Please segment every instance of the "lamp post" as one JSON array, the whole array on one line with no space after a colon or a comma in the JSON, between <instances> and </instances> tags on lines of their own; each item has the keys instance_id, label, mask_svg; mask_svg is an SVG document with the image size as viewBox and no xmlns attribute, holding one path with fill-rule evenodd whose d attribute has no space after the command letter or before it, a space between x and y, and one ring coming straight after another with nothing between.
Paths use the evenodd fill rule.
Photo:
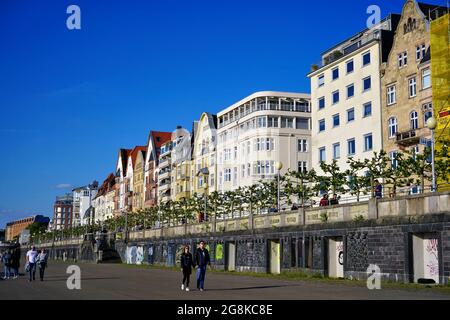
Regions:
<instances>
[{"instance_id":1,"label":"lamp post","mask_svg":"<svg viewBox=\"0 0 450 320\"><path fill-rule=\"evenodd\" d=\"M428 119L426 124L429 129L430 129L432 134L431 143L432 163L432 192L436 192L437 190L437 186L435 166L435 130L437 126L437 122L435 118L431 117L432 118Z\"/></svg>"},{"instance_id":2,"label":"lamp post","mask_svg":"<svg viewBox=\"0 0 450 320\"><path fill-rule=\"evenodd\" d=\"M277 205L278 213L282 212L281 211L280 198L280 181L281 171L283 167L283 163L282 162L278 162L276 163L277 175L277 179L278 177L277 184L278 185L277 192Z\"/></svg>"},{"instance_id":3,"label":"lamp post","mask_svg":"<svg viewBox=\"0 0 450 320\"><path fill-rule=\"evenodd\" d=\"M209 181L205 180L204 185L204 190L205 204L205 208L204 219L206 222L207 218L207 206L208 190L208 182ZM203 177L206 179L207 179L207 176Z\"/></svg>"}]
</instances>

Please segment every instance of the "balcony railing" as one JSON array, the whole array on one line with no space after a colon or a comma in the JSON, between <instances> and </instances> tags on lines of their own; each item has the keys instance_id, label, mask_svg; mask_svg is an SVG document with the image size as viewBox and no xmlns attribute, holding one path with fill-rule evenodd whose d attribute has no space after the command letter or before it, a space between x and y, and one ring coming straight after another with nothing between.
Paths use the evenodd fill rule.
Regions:
<instances>
[{"instance_id":1,"label":"balcony railing","mask_svg":"<svg viewBox=\"0 0 450 320\"><path fill-rule=\"evenodd\" d=\"M412 130L405 132L397 133L396 138L397 144L404 146L408 146L417 144L418 143L419 143L420 138L417 134L416 130Z\"/></svg>"}]
</instances>

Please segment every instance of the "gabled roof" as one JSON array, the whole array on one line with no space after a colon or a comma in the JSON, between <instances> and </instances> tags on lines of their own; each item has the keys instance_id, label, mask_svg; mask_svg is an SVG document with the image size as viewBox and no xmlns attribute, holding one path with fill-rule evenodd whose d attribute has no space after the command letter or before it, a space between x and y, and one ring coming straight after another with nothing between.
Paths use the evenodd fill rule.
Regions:
<instances>
[{"instance_id":1,"label":"gabled roof","mask_svg":"<svg viewBox=\"0 0 450 320\"><path fill-rule=\"evenodd\" d=\"M94 198L95 199L106 194L107 193L111 191L112 190L110 190L115 183L115 175L112 173L110 173L106 179L104 181L100 187L97 194Z\"/></svg>"},{"instance_id":2,"label":"gabled roof","mask_svg":"<svg viewBox=\"0 0 450 320\"><path fill-rule=\"evenodd\" d=\"M131 152L129 156L130 158L131 156L131 162L133 169L135 166L136 160L139 153L139 152L143 152L145 154L147 147L145 146L136 146Z\"/></svg>"},{"instance_id":3,"label":"gabled roof","mask_svg":"<svg viewBox=\"0 0 450 320\"><path fill-rule=\"evenodd\" d=\"M119 152L117 164L116 169L119 163L119 159L121 162L122 167L123 173L122 171L123 176L126 176L127 166L128 158L132 151L131 149L120 149Z\"/></svg>"},{"instance_id":4,"label":"gabled roof","mask_svg":"<svg viewBox=\"0 0 450 320\"><path fill-rule=\"evenodd\" d=\"M147 149L151 142L154 147L152 151L153 151L153 154L149 155L150 160L156 160L158 159L159 155L159 150L166 142L171 141L172 132L167 132L151 131L149 135L149 137L147 147ZM153 158L155 155L156 159Z\"/></svg>"}]
</instances>

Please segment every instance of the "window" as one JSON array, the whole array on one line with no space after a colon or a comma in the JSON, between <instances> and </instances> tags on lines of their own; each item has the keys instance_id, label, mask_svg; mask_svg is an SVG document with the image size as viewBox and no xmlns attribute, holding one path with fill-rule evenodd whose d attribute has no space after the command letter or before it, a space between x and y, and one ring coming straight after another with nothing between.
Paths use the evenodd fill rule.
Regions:
<instances>
[{"instance_id":1,"label":"window","mask_svg":"<svg viewBox=\"0 0 450 320\"><path fill-rule=\"evenodd\" d=\"M418 45L416 48L416 59L418 60L422 60L425 56L426 52L426 48L425 44L421 44L423 45Z\"/></svg>"},{"instance_id":2,"label":"window","mask_svg":"<svg viewBox=\"0 0 450 320\"><path fill-rule=\"evenodd\" d=\"M410 124L411 130L417 130L418 128L418 113L415 111L414 111L410 113Z\"/></svg>"},{"instance_id":3,"label":"window","mask_svg":"<svg viewBox=\"0 0 450 320\"><path fill-rule=\"evenodd\" d=\"M294 128L294 118L285 118L283 117L281 121L281 128Z\"/></svg>"},{"instance_id":4,"label":"window","mask_svg":"<svg viewBox=\"0 0 450 320\"><path fill-rule=\"evenodd\" d=\"M372 134L368 134L364 136L364 151L369 151L373 150L373 139Z\"/></svg>"},{"instance_id":5,"label":"window","mask_svg":"<svg viewBox=\"0 0 450 320\"><path fill-rule=\"evenodd\" d=\"M333 116L333 127L338 127L340 124L340 118L339 114L337 114Z\"/></svg>"},{"instance_id":6,"label":"window","mask_svg":"<svg viewBox=\"0 0 450 320\"><path fill-rule=\"evenodd\" d=\"M398 67L401 68L402 68L402 67L407 65L407 61L408 57L407 58L407 53L406 51L401 53L398 56Z\"/></svg>"},{"instance_id":7,"label":"window","mask_svg":"<svg viewBox=\"0 0 450 320\"><path fill-rule=\"evenodd\" d=\"M346 64L346 68L347 74L352 73L354 70L354 61L352 60L348 61Z\"/></svg>"},{"instance_id":8,"label":"window","mask_svg":"<svg viewBox=\"0 0 450 320\"><path fill-rule=\"evenodd\" d=\"M363 107L363 115L364 117L368 117L372 115L372 103L368 102L370 103L366 103Z\"/></svg>"},{"instance_id":9,"label":"window","mask_svg":"<svg viewBox=\"0 0 450 320\"><path fill-rule=\"evenodd\" d=\"M323 119L319 121L319 132L321 132L325 131L326 127L325 126L325 120Z\"/></svg>"},{"instance_id":10,"label":"window","mask_svg":"<svg viewBox=\"0 0 450 320\"><path fill-rule=\"evenodd\" d=\"M409 82L409 97L412 98L416 96L417 92L417 88L416 77L409 79L408 84Z\"/></svg>"},{"instance_id":11,"label":"window","mask_svg":"<svg viewBox=\"0 0 450 320\"><path fill-rule=\"evenodd\" d=\"M243 179L245 177L246 169L246 165L245 164L241 166L242 168L241 175Z\"/></svg>"},{"instance_id":12,"label":"window","mask_svg":"<svg viewBox=\"0 0 450 320\"><path fill-rule=\"evenodd\" d=\"M225 169L224 174L224 181L227 182L231 182L231 169Z\"/></svg>"},{"instance_id":13,"label":"window","mask_svg":"<svg viewBox=\"0 0 450 320\"><path fill-rule=\"evenodd\" d=\"M231 160L231 149L224 149L224 161L228 161Z\"/></svg>"},{"instance_id":14,"label":"window","mask_svg":"<svg viewBox=\"0 0 450 320\"><path fill-rule=\"evenodd\" d=\"M390 105L395 104L396 102L396 86L394 85L387 87L387 104Z\"/></svg>"},{"instance_id":15,"label":"window","mask_svg":"<svg viewBox=\"0 0 450 320\"><path fill-rule=\"evenodd\" d=\"M319 162L325 162L326 160L326 151L325 147L323 147L319 149Z\"/></svg>"},{"instance_id":16,"label":"window","mask_svg":"<svg viewBox=\"0 0 450 320\"><path fill-rule=\"evenodd\" d=\"M340 143L335 143L337 144L333 144L333 159L336 160L340 158Z\"/></svg>"},{"instance_id":17,"label":"window","mask_svg":"<svg viewBox=\"0 0 450 320\"><path fill-rule=\"evenodd\" d=\"M432 103L427 103L422 106L422 108L424 115L424 123L426 123L433 115Z\"/></svg>"},{"instance_id":18,"label":"window","mask_svg":"<svg viewBox=\"0 0 450 320\"><path fill-rule=\"evenodd\" d=\"M234 159L237 160L238 156L238 148L236 145L234 148Z\"/></svg>"},{"instance_id":19,"label":"window","mask_svg":"<svg viewBox=\"0 0 450 320\"><path fill-rule=\"evenodd\" d=\"M348 99L353 97L354 95L354 85L352 84L353 85L349 85L347 88L347 97Z\"/></svg>"},{"instance_id":20,"label":"window","mask_svg":"<svg viewBox=\"0 0 450 320\"><path fill-rule=\"evenodd\" d=\"M322 97L318 99L318 102L319 110L325 108L325 97Z\"/></svg>"},{"instance_id":21,"label":"window","mask_svg":"<svg viewBox=\"0 0 450 320\"><path fill-rule=\"evenodd\" d=\"M237 182L238 178L238 169L239 168L235 167L233 169L233 185L236 186L238 181Z\"/></svg>"},{"instance_id":22,"label":"window","mask_svg":"<svg viewBox=\"0 0 450 320\"><path fill-rule=\"evenodd\" d=\"M398 152L396 151L394 151L389 153L389 156L391 160L391 164L392 168L396 169L398 165L398 161L397 158Z\"/></svg>"},{"instance_id":23,"label":"window","mask_svg":"<svg viewBox=\"0 0 450 320\"><path fill-rule=\"evenodd\" d=\"M398 129L397 122L397 118L393 117L391 118L390 118L388 122L389 130L389 138L392 138L396 136Z\"/></svg>"},{"instance_id":24,"label":"window","mask_svg":"<svg viewBox=\"0 0 450 320\"><path fill-rule=\"evenodd\" d=\"M307 163L306 161L299 161L298 164L298 172L302 172L306 174L308 172L308 168Z\"/></svg>"},{"instance_id":25,"label":"window","mask_svg":"<svg viewBox=\"0 0 450 320\"><path fill-rule=\"evenodd\" d=\"M250 176L251 174L251 165L249 162L247 165L247 176Z\"/></svg>"},{"instance_id":26,"label":"window","mask_svg":"<svg viewBox=\"0 0 450 320\"><path fill-rule=\"evenodd\" d=\"M422 87L423 89L427 89L431 87L431 73L430 69L427 69L422 71Z\"/></svg>"},{"instance_id":27,"label":"window","mask_svg":"<svg viewBox=\"0 0 450 320\"><path fill-rule=\"evenodd\" d=\"M320 87L324 86L325 82L325 78L323 74L321 75L319 75L318 78L318 87Z\"/></svg>"},{"instance_id":28,"label":"window","mask_svg":"<svg viewBox=\"0 0 450 320\"><path fill-rule=\"evenodd\" d=\"M332 70L332 80L337 80L339 77L339 68L336 68Z\"/></svg>"},{"instance_id":29,"label":"window","mask_svg":"<svg viewBox=\"0 0 450 320\"><path fill-rule=\"evenodd\" d=\"M371 77L366 77L368 78L363 79L363 91L366 91L371 89Z\"/></svg>"},{"instance_id":30,"label":"window","mask_svg":"<svg viewBox=\"0 0 450 320\"><path fill-rule=\"evenodd\" d=\"M305 139L299 139L298 142L298 152L300 152L304 153L308 152L308 147L307 140Z\"/></svg>"},{"instance_id":31,"label":"window","mask_svg":"<svg viewBox=\"0 0 450 320\"><path fill-rule=\"evenodd\" d=\"M351 122L355 120L355 117L354 108L350 108L352 109L347 110L347 122Z\"/></svg>"},{"instance_id":32,"label":"window","mask_svg":"<svg viewBox=\"0 0 450 320\"><path fill-rule=\"evenodd\" d=\"M337 104L338 103L340 98L339 95L339 90L336 91L332 93L332 98L333 104Z\"/></svg>"},{"instance_id":33,"label":"window","mask_svg":"<svg viewBox=\"0 0 450 320\"><path fill-rule=\"evenodd\" d=\"M278 117L270 117L269 115L268 120L268 127L271 128L277 128L279 127L278 122Z\"/></svg>"},{"instance_id":34,"label":"window","mask_svg":"<svg viewBox=\"0 0 450 320\"><path fill-rule=\"evenodd\" d=\"M371 62L371 57L370 52L368 52L362 55L363 61L363 67L370 64Z\"/></svg>"},{"instance_id":35,"label":"window","mask_svg":"<svg viewBox=\"0 0 450 320\"><path fill-rule=\"evenodd\" d=\"M348 145L348 155L355 155L356 151L356 144L355 139L351 139L347 141Z\"/></svg>"}]
</instances>

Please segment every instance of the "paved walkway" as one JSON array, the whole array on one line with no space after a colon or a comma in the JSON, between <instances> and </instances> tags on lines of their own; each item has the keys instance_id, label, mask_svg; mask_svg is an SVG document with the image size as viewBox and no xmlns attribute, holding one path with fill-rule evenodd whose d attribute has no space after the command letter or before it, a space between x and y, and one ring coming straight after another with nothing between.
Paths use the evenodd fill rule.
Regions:
<instances>
[{"instance_id":1,"label":"paved walkway","mask_svg":"<svg viewBox=\"0 0 450 320\"><path fill-rule=\"evenodd\" d=\"M450 299L450 294L433 292L425 290L396 290L388 289L373 291L360 287L311 281L296 281L207 273L206 282L206 292L193 291L184 293L180 289L181 273L165 270L141 268L131 266L119 265L78 264L81 269L81 290L68 290L66 284L68 276L66 269L70 264L50 261L50 265L46 272L46 278L44 282L37 281L30 283L24 275L17 280L0 280L0 299L107 299L129 299L188 300L195 299L218 300L274 300L278 299L289 300L318 299L424 299ZM191 288L195 288L195 278L193 274Z\"/></svg>"}]
</instances>

